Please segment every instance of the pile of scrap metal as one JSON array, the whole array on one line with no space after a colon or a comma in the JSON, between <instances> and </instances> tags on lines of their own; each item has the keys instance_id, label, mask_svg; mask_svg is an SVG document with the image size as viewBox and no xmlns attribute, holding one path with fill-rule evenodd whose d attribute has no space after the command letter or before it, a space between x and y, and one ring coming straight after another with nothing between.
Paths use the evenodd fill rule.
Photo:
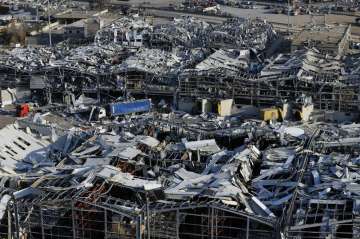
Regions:
<instances>
[{"instance_id":1,"label":"pile of scrap metal","mask_svg":"<svg viewBox=\"0 0 360 239\"><path fill-rule=\"evenodd\" d=\"M138 15L119 19L98 31L94 44L77 47L71 47L65 44L60 44L51 49L43 48L33 48L15 49L4 55L1 61L4 69L2 69L9 81L16 82L18 78L25 79L34 93L34 99L46 96L41 102L52 102L63 101L65 93L79 95L85 92L94 96L95 91L107 91L105 94L117 99L122 93L118 84L126 87L128 93L160 93L170 96L175 95L178 85L178 76L183 70L195 68L195 71L224 71L225 75L236 75L238 71L252 71L254 65L259 63L257 59L250 59L250 51L255 49L259 51L263 50L262 44L270 40L271 28L267 28L268 24L257 20L244 20L234 19L219 26L215 29L210 25L198 19L187 17L177 19L171 24L154 28ZM234 50L222 49L212 52L209 42L209 36L215 32L223 32L236 38L255 43L256 45L243 44L243 46L233 46ZM164 51L165 44L171 47ZM109 89L117 91L108 93ZM241 27L234 26L241 23ZM235 33L234 29L240 29ZM231 31L230 26L234 27Z\"/></svg>"},{"instance_id":2,"label":"pile of scrap metal","mask_svg":"<svg viewBox=\"0 0 360 239\"><path fill-rule=\"evenodd\" d=\"M344 62L345 62L345 67L346 71L350 76L353 75L355 76L360 74L360 58L358 54L353 54L355 55L351 55L347 56Z\"/></svg>"},{"instance_id":3,"label":"pile of scrap metal","mask_svg":"<svg viewBox=\"0 0 360 239\"><path fill-rule=\"evenodd\" d=\"M276 37L276 33L272 27L272 25L268 23L264 20L256 19L251 19L233 18L229 19L222 24L214 26L214 30L210 33L209 38L209 46L217 48L238 49L251 49L257 53L264 50L271 41Z\"/></svg>"},{"instance_id":4,"label":"pile of scrap metal","mask_svg":"<svg viewBox=\"0 0 360 239\"><path fill-rule=\"evenodd\" d=\"M287 238L324 238L328 237L345 238L356 238L359 233L360 224L359 203L360 198L359 189L359 149L358 145L359 139L359 125L355 124L349 125L324 125L320 126L321 132L316 141L311 148L312 152L306 156L306 162L302 168L303 172L299 180L297 191L284 219L288 225Z\"/></svg>"},{"instance_id":5,"label":"pile of scrap metal","mask_svg":"<svg viewBox=\"0 0 360 239\"><path fill-rule=\"evenodd\" d=\"M148 93L160 92L164 94L172 96L176 91L178 76L183 70L189 68L203 60L207 54L207 50L199 48L191 49L174 48L171 52L158 49L141 48L134 55L130 56L119 65L115 65L113 68L113 73L121 76L125 80L126 89L130 92L150 92Z\"/></svg>"},{"instance_id":6,"label":"pile of scrap metal","mask_svg":"<svg viewBox=\"0 0 360 239\"><path fill-rule=\"evenodd\" d=\"M0 73L2 77L0 84L2 88L11 88L22 87L28 90L30 85L31 78L35 75L40 74L42 77L50 66L51 69L51 62L61 57L63 52L54 49L46 48L33 48L29 47L27 48L14 48L14 49L2 52L0 59Z\"/></svg>"},{"instance_id":7,"label":"pile of scrap metal","mask_svg":"<svg viewBox=\"0 0 360 239\"><path fill-rule=\"evenodd\" d=\"M11 125L0 131L0 135L6 134L12 137L2 141L1 149L2 165L2 225L11 227L6 233L28 235L57 235L61 238L82 235L86 237L107 237L111 236L138 238L145 236L153 238L167 235L185 237L214 236L235 237L245 232L250 237L262 237L275 238L277 234L276 221L280 215L276 199L295 187L284 184L285 191L270 190L273 174L295 174L301 157L292 160L286 159L284 165L274 157L287 158L283 154L300 155L304 153L301 147L308 138L306 133L297 128L261 126L261 122L247 122L239 126L245 132L242 137L247 137L247 143L233 149L220 148L214 139L190 139L202 136L184 125L180 130L173 121L164 121L172 115L164 115L160 118L146 114L137 118L125 119L120 124L100 125L87 129L69 129L59 134L54 129L40 134L41 116L35 118L36 124L23 121L16 125ZM285 143L290 147L299 149L285 151L277 146ZM220 220L212 226L200 219ZM203 122L216 123L216 117ZM203 125L194 121L188 125L194 128L196 124ZM208 229L199 231L194 228L200 226ZM187 122L192 122L185 115L181 118ZM261 164L262 171L259 177L258 168ZM51 130L55 126L43 125ZM262 152L255 145L267 150ZM65 228L70 230L58 235ZM275 168L265 170L265 166ZM175 224L168 228L169 223ZM195 210L201 214L194 214Z\"/></svg>"},{"instance_id":8,"label":"pile of scrap metal","mask_svg":"<svg viewBox=\"0 0 360 239\"><path fill-rule=\"evenodd\" d=\"M50 6L52 10L58 10L56 11L64 10L68 10L69 8L81 6L82 5L77 2L71 2L64 0L53 0L55 1L51 1L51 6ZM36 6L39 10L46 11L48 10L49 5L47 0L28 0L26 1L21 1L21 3L25 5L29 5L30 7L34 7ZM19 2L17 0L15 4Z\"/></svg>"},{"instance_id":9,"label":"pile of scrap metal","mask_svg":"<svg viewBox=\"0 0 360 239\"><path fill-rule=\"evenodd\" d=\"M91 45L76 47L69 47L65 44L60 44L51 49L49 48L17 48L3 54L1 60L1 73L4 74L4 81L1 82L2 86L6 87L22 85L36 91L35 97L39 98L41 94L39 92L47 90L52 94L63 93L67 91L78 94L83 90L90 89L96 89L97 85L101 82L101 87L112 88L116 89L116 76L112 76L117 65L121 63L123 59L127 58L131 53L118 44L110 43L105 46ZM61 95L60 99L64 98ZM104 78L106 80L99 80Z\"/></svg>"},{"instance_id":10,"label":"pile of scrap metal","mask_svg":"<svg viewBox=\"0 0 360 239\"><path fill-rule=\"evenodd\" d=\"M205 22L201 20L191 17L187 17L185 16L181 18L175 18L171 24L156 26L153 30L148 37L148 45L153 48L155 47L164 49L178 46L189 47L187 48L205 47L207 44L208 35L212 30L212 26Z\"/></svg>"},{"instance_id":11,"label":"pile of scrap metal","mask_svg":"<svg viewBox=\"0 0 360 239\"><path fill-rule=\"evenodd\" d=\"M195 69L200 70L223 69L229 74L238 74L239 71L245 71L249 70L250 56L250 50L223 50L221 49L216 51L200 63L196 65Z\"/></svg>"},{"instance_id":12,"label":"pile of scrap metal","mask_svg":"<svg viewBox=\"0 0 360 239\"><path fill-rule=\"evenodd\" d=\"M176 49L172 52L164 51L159 49L155 49L141 48L135 55L128 58L119 66L118 71L134 71L145 72L156 76L169 75L178 75L180 71L204 59L206 53L201 49L192 49L184 51L180 49Z\"/></svg>"},{"instance_id":13,"label":"pile of scrap metal","mask_svg":"<svg viewBox=\"0 0 360 239\"><path fill-rule=\"evenodd\" d=\"M135 117L123 117L121 121L95 124L86 128L61 128L45 122L45 115L37 115L32 119L25 119L0 130L0 134L4 139L0 145L2 188L0 215L2 228L7 228L1 235L43 236L72 237L119 237L130 238L189 237L193 238L218 236L233 238L243 234L250 238L276 238L281 231L291 238L301 237L346 235L351 238L358 233L358 206L359 196L358 189L359 125L305 124L281 123L267 124L253 120L234 121L229 118L202 115L146 113ZM207 223L214 220L214 224Z\"/></svg>"},{"instance_id":14,"label":"pile of scrap metal","mask_svg":"<svg viewBox=\"0 0 360 239\"><path fill-rule=\"evenodd\" d=\"M65 68L84 73L92 74L97 75L108 74L114 71L111 69L117 64L120 59L118 58L124 54L128 55L121 46L114 44L109 44L105 47L103 47L96 45L81 46L73 49L62 59L57 60L52 62L52 66L61 68Z\"/></svg>"},{"instance_id":15,"label":"pile of scrap metal","mask_svg":"<svg viewBox=\"0 0 360 239\"><path fill-rule=\"evenodd\" d=\"M106 45L110 43L114 43L125 46L132 47L140 47L143 43L143 39L148 33L152 31L152 26L143 18L137 15L129 17L123 17L119 19L114 21L106 27L102 28L96 33L95 40L96 43L102 45Z\"/></svg>"},{"instance_id":16,"label":"pile of scrap metal","mask_svg":"<svg viewBox=\"0 0 360 239\"><path fill-rule=\"evenodd\" d=\"M265 64L255 62L250 60L250 66L246 70L239 67L233 67L232 62L227 57L222 56L205 64L200 64L203 69L195 71L191 69L184 71L179 78L179 88L180 96L191 98L197 97L208 98L230 98L240 102L248 102L248 104L259 104L265 106L269 106L278 101L287 100L292 101L304 94L311 96L316 108L343 111L351 111L358 108L358 86L360 85L357 69L356 57L347 61L340 57L321 53L315 49L305 49L296 51L290 54L280 54L270 59L265 60ZM238 74L228 74L224 69L231 72L235 72ZM205 67L210 64L212 67ZM334 97L339 94L342 96Z\"/></svg>"},{"instance_id":17,"label":"pile of scrap metal","mask_svg":"<svg viewBox=\"0 0 360 239\"><path fill-rule=\"evenodd\" d=\"M341 76L346 74L345 69L345 64L341 61L339 56L334 56L322 54L315 48L310 48L312 49L307 49L295 51L288 57L281 54L276 57L272 62L264 67L261 72L261 76L273 76L277 74L282 74L287 71L287 72L291 72L296 76L298 80L312 82L315 78L317 81L321 81L325 83L332 83L338 80L342 80ZM277 63L280 62L280 65Z\"/></svg>"},{"instance_id":18,"label":"pile of scrap metal","mask_svg":"<svg viewBox=\"0 0 360 239\"><path fill-rule=\"evenodd\" d=\"M9 67L15 69L19 71L24 71L29 72L42 70L42 68L47 67L50 61L56 58L55 52L49 48L34 48L28 47L30 48L15 48L6 52L2 52L0 61L1 63L1 67Z\"/></svg>"}]
</instances>

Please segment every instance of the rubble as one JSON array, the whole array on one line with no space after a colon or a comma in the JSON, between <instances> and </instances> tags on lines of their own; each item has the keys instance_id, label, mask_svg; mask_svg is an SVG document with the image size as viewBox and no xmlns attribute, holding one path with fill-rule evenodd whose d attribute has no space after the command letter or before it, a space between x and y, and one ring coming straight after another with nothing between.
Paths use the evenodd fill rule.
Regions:
<instances>
[{"instance_id":1,"label":"rubble","mask_svg":"<svg viewBox=\"0 0 360 239\"><path fill-rule=\"evenodd\" d=\"M176 215L177 210L184 210L183 205L206 205L231 212L242 221L244 216L271 235L275 235L277 220L289 221L287 235L307 235L309 228L318 233L329 235L341 233L342 223L349 224L357 215L355 207L357 200L357 178L358 150L344 152L342 151L358 143L357 138L360 131L358 125L332 125L280 123L265 125L258 121L243 121L239 124L230 124L228 119L194 116L151 113L144 113L135 118L124 117L120 124L96 124L87 129L75 127L60 130L56 124L48 124L40 114L32 119L21 120L0 130L0 135L10 135L14 138L6 140L1 147L2 180L9 180L8 184L2 186L7 193L1 198L2 205L1 214L3 219L9 216L5 211L10 210L16 205L18 216L19 225L26 225L29 234L37 229L28 223L36 221L46 229L47 233L52 234L65 225L55 213L73 213L84 220L88 220L79 212L85 207L91 215L102 208L108 213L123 215L127 218L144 217L144 222L132 221L125 225L133 225L134 231L123 232L117 231L118 235L147 235L151 232L159 235L163 233L154 220L155 215L163 221ZM320 205L338 205L341 212L329 208L317 212L315 222L308 215ZM52 221L38 221L37 216L40 212L45 213L50 205L55 214ZM188 229L180 227L167 235L187 233ZM231 148L228 141L243 139L243 143ZM236 232L237 226L228 232L216 232L218 236ZM83 229L75 224L72 228L77 233L83 233ZM251 235L263 235L255 230L250 230ZM195 219L184 211L189 222ZM167 207L171 216L159 209ZM177 220L178 225L185 225L185 221ZM91 230L84 233L89 235L95 233ZM329 129L335 133L329 136ZM88 224L90 230L95 225ZM74 206L67 206L69 201Z\"/></svg>"},{"instance_id":2,"label":"rubble","mask_svg":"<svg viewBox=\"0 0 360 239\"><path fill-rule=\"evenodd\" d=\"M60 67L64 68L73 69L78 72L93 74L105 74L109 72L113 71L114 59L123 52L123 48L117 45L110 44L105 47L101 47L96 45L78 47L71 50L71 53L67 54L64 58L55 62L52 62L52 66Z\"/></svg>"},{"instance_id":3,"label":"rubble","mask_svg":"<svg viewBox=\"0 0 360 239\"><path fill-rule=\"evenodd\" d=\"M36 71L40 70L48 65L50 61L56 59L56 55L54 53L51 49L43 48L38 49L32 48L16 48L6 52L2 54L0 59L2 67L6 66L9 67L13 67L20 71Z\"/></svg>"},{"instance_id":4,"label":"rubble","mask_svg":"<svg viewBox=\"0 0 360 239\"><path fill-rule=\"evenodd\" d=\"M204 54L201 49L196 49L185 51L180 50L172 52L168 52L158 49L142 49L135 54L135 55L128 58L118 67L117 71L129 71L133 70L135 71L146 72L150 74L159 76L164 75L178 75L181 71L183 69L203 59L204 58Z\"/></svg>"},{"instance_id":5,"label":"rubble","mask_svg":"<svg viewBox=\"0 0 360 239\"><path fill-rule=\"evenodd\" d=\"M205 47L207 44L208 35L213 31L213 27L209 24L205 22L195 18L191 17L184 17L179 19L175 18L172 24L156 26L149 36L148 44L152 47L159 47L163 48L170 47L168 48L180 46L190 48Z\"/></svg>"},{"instance_id":6,"label":"rubble","mask_svg":"<svg viewBox=\"0 0 360 239\"><path fill-rule=\"evenodd\" d=\"M268 43L276 37L276 33L273 29L271 25L264 20L256 19L247 19L233 18L229 19L222 24L215 26L213 31L209 34L209 45L213 47L223 47L229 49L251 49L257 52L261 51L265 49Z\"/></svg>"},{"instance_id":7,"label":"rubble","mask_svg":"<svg viewBox=\"0 0 360 239\"><path fill-rule=\"evenodd\" d=\"M106 45L110 43L115 43L120 45L137 47L141 46L143 42L143 38L152 31L152 26L139 16L135 15L130 17L123 17L114 21L108 26L101 29L96 33L95 39L95 43L101 45Z\"/></svg>"},{"instance_id":8,"label":"rubble","mask_svg":"<svg viewBox=\"0 0 360 239\"><path fill-rule=\"evenodd\" d=\"M199 70L207 70L220 68L224 69L230 73L228 74L234 73L233 74L238 72L242 70L247 71L249 67L250 56L250 52L246 50L242 51L228 50L218 50L208 57L203 61L196 66L195 68Z\"/></svg>"}]
</instances>

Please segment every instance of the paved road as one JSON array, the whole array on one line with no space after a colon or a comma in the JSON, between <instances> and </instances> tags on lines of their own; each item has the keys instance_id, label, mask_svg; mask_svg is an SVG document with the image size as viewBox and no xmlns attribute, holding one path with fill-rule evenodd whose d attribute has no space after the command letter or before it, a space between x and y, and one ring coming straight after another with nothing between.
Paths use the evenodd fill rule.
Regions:
<instances>
[{"instance_id":1,"label":"paved road","mask_svg":"<svg viewBox=\"0 0 360 239\"><path fill-rule=\"evenodd\" d=\"M308 23L323 24L325 22L328 24L340 23L344 23L346 24L355 22L356 17L352 16L340 15L327 14L325 17L323 16L300 15L296 16L290 16L288 19L288 16L284 14L273 14L268 12L270 11L262 8L254 9L242 9L225 6L222 6L221 9L225 12L230 14L234 16L246 18L247 17L259 17L267 20L271 22L278 23L287 24L289 19L290 25L304 26L310 24Z\"/></svg>"},{"instance_id":2,"label":"paved road","mask_svg":"<svg viewBox=\"0 0 360 239\"><path fill-rule=\"evenodd\" d=\"M297 27L302 27L311 24L323 25L324 23L333 25L340 24L349 25L347 24L352 24L352 34L356 35L360 35L360 26L356 25L355 22L356 16L339 15L333 14L328 14L320 16L320 15L316 16L306 15L290 16L288 19L288 16L284 14L274 14L270 13L266 10L261 8L259 9L242 9L224 6L223 5L222 10L234 16L246 18L249 17L257 17L268 20L271 23L287 25L288 23L292 26Z\"/></svg>"},{"instance_id":3,"label":"paved road","mask_svg":"<svg viewBox=\"0 0 360 239\"><path fill-rule=\"evenodd\" d=\"M170 19L176 17L174 18L179 18L184 15L199 18L205 21L206 22L217 24L219 24L226 20L226 18L224 17L211 16L203 15L188 13L179 12L162 10L152 9L146 9L146 14L149 15L153 15L159 17L168 18Z\"/></svg>"},{"instance_id":4,"label":"paved road","mask_svg":"<svg viewBox=\"0 0 360 239\"><path fill-rule=\"evenodd\" d=\"M153 7L168 7L170 3L171 4L178 5L182 3L184 1L182 0L134 0L124 1L114 0L110 0L111 3L116 4L126 4L135 6L144 5L150 5Z\"/></svg>"}]
</instances>

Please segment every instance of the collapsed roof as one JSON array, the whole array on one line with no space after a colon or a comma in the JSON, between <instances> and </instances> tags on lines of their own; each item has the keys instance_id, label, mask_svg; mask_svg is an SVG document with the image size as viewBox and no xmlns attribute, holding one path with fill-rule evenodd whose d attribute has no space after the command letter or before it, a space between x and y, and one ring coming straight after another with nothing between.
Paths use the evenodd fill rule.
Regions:
<instances>
[{"instance_id":1,"label":"collapsed roof","mask_svg":"<svg viewBox=\"0 0 360 239\"><path fill-rule=\"evenodd\" d=\"M135 15L130 17L123 17L114 21L107 26L99 30L96 34L95 39L95 43L101 45L106 45L110 43L122 44L130 46L130 42L135 42L139 40L141 43L143 35L147 34L147 33L152 31L152 26L142 18L139 16Z\"/></svg>"},{"instance_id":2,"label":"collapsed roof","mask_svg":"<svg viewBox=\"0 0 360 239\"><path fill-rule=\"evenodd\" d=\"M180 18L175 18L172 24L158 26L154 28L149 37L150 45L154 45L158 46L165 45L190 47L188 48L205 47L208 38L208 34L212 31L212 26L205 22L195 18L191 17L185 17Z\"/></svg>"},{"instance_id":3,"label":"collapsed roof","mask_svg":"<svg viewBox=\"0 0 360 239\"><path fill-rule=\"evenodd\" d=\"M215 26L213 30L209 36L209 45L215 47L224 47L232 49L252 49L258 52L264 50L271 40L275 38L276 34L271 25L264 20L256 19L249 19L233 18L229 19L222 24Z\"/></svg>"}]
</instances>

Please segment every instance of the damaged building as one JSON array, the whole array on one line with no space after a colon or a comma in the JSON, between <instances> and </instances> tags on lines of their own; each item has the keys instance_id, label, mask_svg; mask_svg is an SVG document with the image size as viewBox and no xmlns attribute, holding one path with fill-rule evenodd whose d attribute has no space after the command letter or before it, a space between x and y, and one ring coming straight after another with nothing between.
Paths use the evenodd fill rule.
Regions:
<instances>
[{"instance_id":1,"label":"damaged building","mask_svg":"<svg viewBox=\"0 0 360 239\"><path fill-rule=\"evenodd\" d=\"M126 117L117 124L94 124L88 128L53 123L54 116L50 113L41 114L37 113L33 117L22 119L0 130L1 136L12 135L0 145L2 162L1 231L3 236L35 238L47 237L66 238L220 238L278 238L280 232L291 238L309 238L313 235L352 238L358 233L356 187L359 125L278 123L268 125L256 120L233 121L222 118L174 114L144 113L134 117Z\"/></svg>"}]
</instances>

